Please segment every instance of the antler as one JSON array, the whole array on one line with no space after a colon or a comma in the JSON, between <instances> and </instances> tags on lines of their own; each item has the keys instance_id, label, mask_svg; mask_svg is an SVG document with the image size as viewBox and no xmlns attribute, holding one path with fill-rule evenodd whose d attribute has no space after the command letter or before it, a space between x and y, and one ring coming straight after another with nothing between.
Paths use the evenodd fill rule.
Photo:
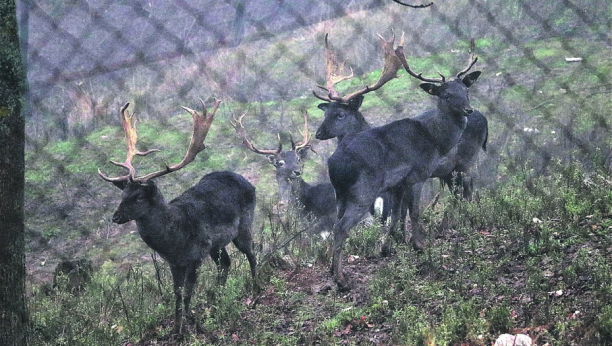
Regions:
<instances>
[{"instance_id":1,"label":"antler","mask_svg":"<svg viewBox=\"0 0 612 346\"><path fill-rule=\"evenodd\" d=\"M442 83L446 82L445 81L445 77L441 74L438 71L438 74L442 77L439 79L428 78L422 77L422 73L416 73L410 69L409 65L406 60L405 56L403 52L403 46L398 46L395 51L395 54L401 62L401 63L409 75L413 76L413 77L425 82Z\"/></svg>"},{"instance_id":2,"label":"antler","mask_svg":"<svg viewBox=\"0 0 612 346\"><path fill-rule=\"evenodd\" d=\"M123 164L111 161L114 164L128 169L129 173L128 175L114 178L110 178L105 175L99 170L98 171L101 178L110 182L130 181L137 182L145 182L149 180L181 169L194 160L198 153L205 149L204 141L207 135L217 110L221 101L216 99L212 111L208 115L205 103L200 99L203 109L202 115L192 109L185 107L181 107L192 115L193 119L193 129L190 144L184 157L180 163L170 166L166 166L166 168L146 175L141 177L135 177L135 170L131 163L133 156L136 155L144 156L159 150L155 149L144 152L140 152L136 151L135 147L137 136L134 124L131 121L132 118L126 110L130 103L127 103L121 110L122 121L126 137L128 152L126 162Z\"/></svg>"},{"instance_id":3,"label":"antler","mask_svg":"<svg viewBox=\"0 0 612 346\"><path fill-rule=\"evenodd\" d=\"M295 151L308 147L310 144L311 137L308 128L308 113L305 111L303 111L304 122L304 126L303 131L300 131L303 137L302 141L295 143L293 142L293 138L291 138L292 146L292 150Z\"/></svg>"},{"instance_id":4,"label":"antler","mask_svg":"<svg viewBox=\"0 0 612 346\"><path fill-rule=\"evenodd\" d=\"M477 62L478 58L477 56L475 59L474 55L475 45L475 41L473 37L470 42L470 47L468 61L468 67L457 74L457 78L459 78L464 74L468 72L474 65Z\"/></svg>"},{"instance_id":5,"label":"antler","mask_svg":"<svg viewBox=\"0 0 612 346\"><path fill-rule=\"evenodd\" d=\"M354 75L352 69L350 75L342 75L345 68L345 62L340 62L339 54L330 47L328 40L328 33L325 34L325 45L326 51L325 55L326 65L326 86L316 85L320 88L328 92L328 96L319 96L313 89L314 96L324 101L332 102L333 98L340 97L339 93L334 89L334 85L342 81L352 79Z\"/></svg>"},{"instance_id":6,"label":"antler","mask_svg":"<svg viewBox=\"0 0 612 346\"><path fill-rule=\"evenodd\" d=\"M319 95L313 90L314 96L326 102L334 102L347 103L353 98L378 89L391 80L397 77L397 73L402 66L402 63L395 53L393 47L395 39L395 33L390 40L386 40L380 35L378 35L382 42L384 54L384 67L380 79L374 84L363 88L348 95L343 97L333 88L337 82L354 77L351 69L351 76L341 76L340 74L344 68L344 63L338 64L337 59L337 55L329 48L326 35L326 87L318 86L322 89L328 91L328 96L323 96ZM400 42L398 48L402 47L404 43L404 37L402 33L402 37Z\"/></svg>"},{"instance_id":7,"label":"antler","mask_svg":"<svg viewBox=\"0 0 612 346\"><path fill-rule=\"evenodd\" d=\"M279 144L277 149L259 149L249 140L241 120L245 117L247 113L245 113L238 118L237 120L235 116L232 116L233 120L230 120L231 125L233 126L239 136L243 140L243 144L249 149L254 152L258 154L269 155L275 155L279 154L282 150L282 144L280 140L280 135L278 135Z\"/></svg>"},{"instance_id":8,"label":"antler","mask_svg":"<svg viewBox=\"0 0 612 346\"><path fill-rule=\"evenodd\" d=\"M424 82L441 83L445 83L445 78L442 74L438 73L441 77L440 79L426 78L422 77L422 73L418 73L418 74L411 70L408 64L404 55L402 46L398 46L398 47L395 51L396 56L399 58L408 74ZM471 43L468 67L457 74L458 78L469 71L476 62L477 62L478 58L474 58L474 40L472 39Z\"/></svg>"},{"instance_id":9,"label":"antler","mask_svg":"<svg viewBox=\"0 0 612 346\"><path fill-rule=\"evenodd\" d=\"M126 136L127 154L126 159L124 163L117 162L112 160L110 162L117 166L123 167L128 171L128 175L111 178L103 174L99 168L98 171L99 176L103 179L110 182L119 182L134 179L135 174L135 170L132 164L132 160L135 155L141 156L145 156L151 153L161 151L158 149L152 149L145 152L141 152L136 149L137 136L136 127L135 129L136 120L135 116L127 111L129 105L128 101L120 110L120 119Z\"/></svg>"}]
</instances>

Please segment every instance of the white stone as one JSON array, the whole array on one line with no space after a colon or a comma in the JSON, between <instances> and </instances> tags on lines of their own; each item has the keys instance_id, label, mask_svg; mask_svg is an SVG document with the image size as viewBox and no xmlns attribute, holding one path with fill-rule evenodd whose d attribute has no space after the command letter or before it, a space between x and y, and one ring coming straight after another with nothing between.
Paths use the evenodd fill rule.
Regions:
<instances>
[{"instance_id":1,"label":"white stone","mask_svg":"<svg viewBox=\"0 0 612 346\"><path fill-rule=\"evenodd\" d=\"M493 346L532 346L532 341L530 337L526 335L522 334L511 335L509 334L501 334L498 338Z\"/></svg>"}]
</instances>

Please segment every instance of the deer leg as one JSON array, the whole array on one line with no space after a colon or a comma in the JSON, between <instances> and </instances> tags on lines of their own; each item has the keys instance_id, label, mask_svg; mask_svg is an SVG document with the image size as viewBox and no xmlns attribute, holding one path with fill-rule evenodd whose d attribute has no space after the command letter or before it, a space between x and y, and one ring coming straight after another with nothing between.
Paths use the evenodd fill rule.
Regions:
<instances>
[{"instance_id":1,"label":"deer leg","mask_svg":"<svg viewBox=\"0 0 612 346\"><path fill-rule=\"evenodd\" d=\"M173 279L173 285L175 297L175 320L173 330L173 334L182 334L182 293L185 280L185 268L180 267L171 266L171 271Z\"/></svg>"},{"instance_id":2,"label":"deer leg","mask_svg":"<svg viewBox=\"0 0 612 346\"><path fill-rule=\"evenodd\" d=\"M210 251L210 255L213 260L217 266L218 271L217 282L220 285L225 285L230 265L231 265L231 261L224 246L223 248L217 249L213 249Z\"/></svg>"},{"instance_id":3,"label":"deer leg","mask_svg":"<svg viewBox=\"0 0 612 346\"><path fill-rule=\"evenodd\" d=\"M332 263L332 273L340 291L350 290L350 288L344 277L342 266L343 248L349 231L357 224L368 211L372 201L370 199L370 203L355 203L347 204L345 209L339 205L338 212L343 215L334 226L333 258ZM341 206L344 203L340 203Z\"/></svg>"},{"instance_id":4,"label":"deer leg","mask_svg":"<svg viewBox=\"0 0 612 346\"><path fill-rule=\"evenodd\" d=\"M406 235L406 231L407 227L406 220L407 219L409 206L414 203L414 195L413 193L414 185L408 185L404 190L404 194L401 207L400 224L400 230L402 231L402 235L403 239L401 241L407 244Z\"/></svg>"},{"instance_id":5,"label":"deer leg","mask_svg":"<svg viewBox=\"0 0 612 346\"><path fill-rule=\"evenodd\" d=\"M220 261L219 274L218 283L222 286L224 286L226 282L231 262L230 258L224 246L221 250L220 254L221 256Z\"/></svg>"},{"instance_id":6,"label":"deer leg","mask_svg":"<svg viewBox=\"0 0 612 346\"><path fill-rule=\"evenodd\" d=\"M462 190L464 186L463 173L455 170L453 172L453 181L452 190L455 197L458 197L463 194L463 191L460 191L461 188Z\"/></svg>"},{"instance_id":7,"label":"deer leg","mask_svg":"<svg viewBox=\"0 0 612 346\"><path fill-rule=\"evenodd\" d=\"M405 240L407 244L411 240L415 249L421 250L425 247L426 235L422 227L419 222L420 212L420 206L419 208L421 192L423 182L412 185L411 189L411 193L412 197L408 204L411 225L412 227L412 239L409 239L406 231L404 229L405 235Z\"/></svg>"},{"instance_id":8,"label":"deer leg","mask_svg":"<svg viewBox=\"0 0 612 346\"><path fill-rule=\"evenodd\" d=\"M472 199L473 184L473 180L470 176L470 178L464 176L462 179L463 191L463 198L468 201L471 201Z\"/></svg>"},{"instance_id":9,"label":"deer leg","mask_svg":"<svg viewBox=\"0 0 612 346\"><path fill-rule=\"evenodd\" d=\"M342 250L349 230L347 228L337 227L339 228L334 227L333 255L332 264L332 272L334 280L337 284L340 291L349 289L344 277L342 266L342 256L343 258ZM338 223L342 223L342 219L341 221Z\"/></svg>"},{"instance_id":10,"label":"deer leg","mask_svg":"<svg viewBox=\"0 0 612 346\"><path fill-rule=\"evenodd\" d=\"M252 240L249 236L248 239L244 237L238 237L233 240L234 245L238 248L239 251L246 255L250 267L252 279L254 280L256 275L256 258L252 250Z\"/></svg>"},{"instance_id":11,"label":"deer leg","mask_svg":"<svg viewBox=\"0 0 612 346\"><path fill-rule=\"evenodd\" d=\"M187 272L185 278L185 288L183 298L184 307L185 315L190 315L189 307L192 296L193 290L197 280L197 269L198 265L193 265L195 266L190 267Z\"/></svg>"},{"instance_id":12,"label":"deer leg","mask_svg":"<svg viewBox=\"0 0 612 346\"><path fill-rule=\"evenodd\" d=\"M331 272L332 276L337 270L337 263L335 245L339 243L340 239L337 240L336 233L336 227L339 226L339 220L343 219L346 208L346 202L343 200L339 200L341 201L337 201L337 220L332 231L334 235L333 250L332 248L333 254ZM342 256L339 253L338 256Z\"/></svg>"},{"instance_id":13,"label":"deer leg","mask_svg":"<svg viewBox=\"0 0 612 346\"><path fill-rule=\"evenodd\" d=\"M390 235L395 235L397 232L397 227L400 220L402 204L404 192L404 186L398 186L388 192L389 195L392 202L391 218L391 222L389 226L385 230L384 239L381 251L381 256L385 257L389 256L391 252L390 239Z\"/></svg>"}]
</instances>

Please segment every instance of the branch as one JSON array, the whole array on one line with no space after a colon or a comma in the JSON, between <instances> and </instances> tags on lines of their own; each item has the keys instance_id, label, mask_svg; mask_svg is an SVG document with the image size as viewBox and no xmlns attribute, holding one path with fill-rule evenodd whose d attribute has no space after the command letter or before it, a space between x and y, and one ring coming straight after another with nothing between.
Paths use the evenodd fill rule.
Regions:
<instances>
[{"instance_id":1,"label":"branch","mask_svg":"<svg viewBox=\"0 0 612 346\"><path fill-rule=\"evenodd\" d=\"M433 2L427 3L429 4L415 5L407 4L403 2L396 0L392 0L395 2L401 5L413 8L426 8L431 6L432 4L433 6Z\"/></svg>"}]
</instances>

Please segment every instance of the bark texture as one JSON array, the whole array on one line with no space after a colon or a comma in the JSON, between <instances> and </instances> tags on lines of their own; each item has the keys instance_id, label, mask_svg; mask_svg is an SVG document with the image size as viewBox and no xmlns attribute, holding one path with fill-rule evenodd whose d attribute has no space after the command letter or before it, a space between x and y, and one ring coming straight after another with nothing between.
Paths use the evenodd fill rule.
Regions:
<instances>
[{"instance_id":1,"label":"bark texture","mask_svg":"<svg viewBox=\"0 0 612 346\"><path fill-rule=\"evenodd\" d=\"M26 345L28 341L28 316L25 295L25 251L23 202L24 198L24 119L21 114L22 98L25 86L17 28L15 0L0 1L0 198L0 345Z\"/></svg>"}]
</instances>

